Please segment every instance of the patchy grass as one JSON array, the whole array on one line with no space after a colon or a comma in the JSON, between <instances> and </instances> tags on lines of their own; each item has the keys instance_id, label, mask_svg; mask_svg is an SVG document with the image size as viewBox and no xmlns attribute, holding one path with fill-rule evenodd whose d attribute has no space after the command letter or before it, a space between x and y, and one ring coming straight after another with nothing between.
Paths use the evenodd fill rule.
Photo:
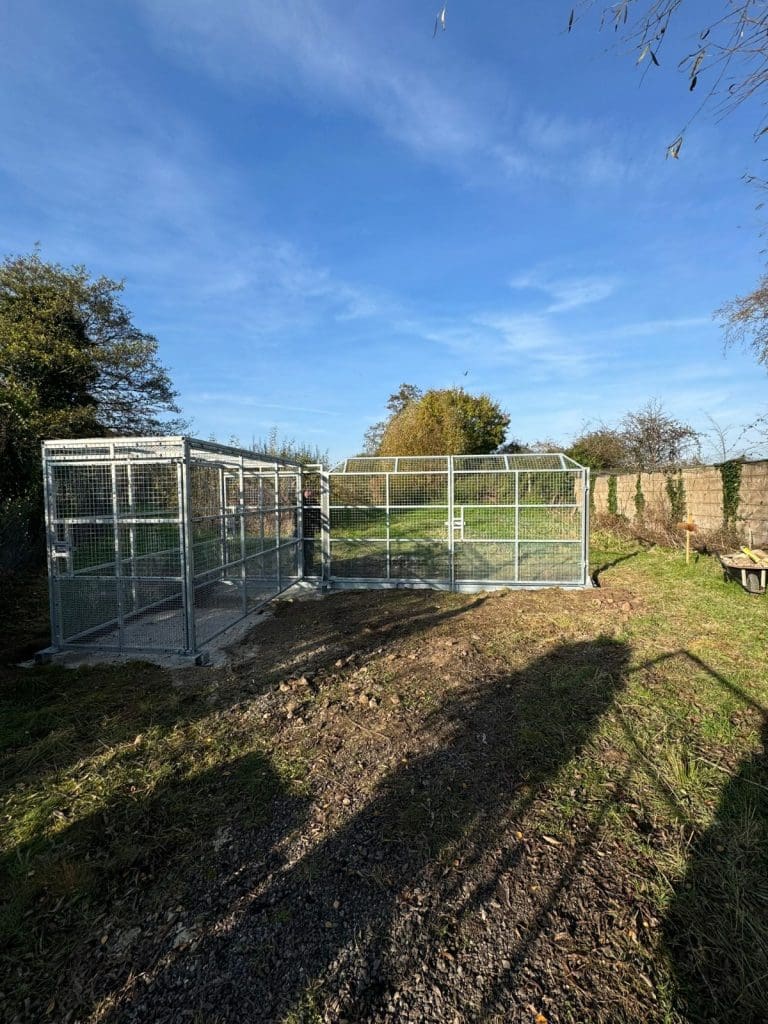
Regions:
<instances>
[{"instance_id":1,"label":"patchy grass","mask_svg":"<svg viewBox=\"0 0 768 1024\"><path fill-rule=\"evenodd\" d=\"M335 594L321 601L283 602L234 653L231 668L171 674L145 664L66 671L52 666L21 670L7 662L37 636L44 616L41 587L29 587L23 617L7 618L0 681L0 963L4 1012L10 1021L173 1021L182 1012L201 1021L439 1020L648 1022L762 1021L768 972L767 603L724 581L717 564L596 533L592 563L600 589L469 596L418 592Z\"/></svg>"}]
</instances>

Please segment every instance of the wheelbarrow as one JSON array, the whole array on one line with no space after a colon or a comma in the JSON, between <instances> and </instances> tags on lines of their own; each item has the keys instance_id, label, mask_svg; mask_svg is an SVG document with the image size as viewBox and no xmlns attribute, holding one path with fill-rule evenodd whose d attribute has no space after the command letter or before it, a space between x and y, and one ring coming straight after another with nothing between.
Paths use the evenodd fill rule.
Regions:
<instances>
[{"instance_id":1,"label":"wheelbarrow","mask_svg":"<svg viewBox=\"0 0 768 1024\"><path fill-rule=\"evenodd\" d=\"M719 556L726 578L736 580L749 593L755 595L765 594L768 583L768 558L763 557L758 562L754 561L742 551L725 554Z\"/></svg>"}]
</instances>

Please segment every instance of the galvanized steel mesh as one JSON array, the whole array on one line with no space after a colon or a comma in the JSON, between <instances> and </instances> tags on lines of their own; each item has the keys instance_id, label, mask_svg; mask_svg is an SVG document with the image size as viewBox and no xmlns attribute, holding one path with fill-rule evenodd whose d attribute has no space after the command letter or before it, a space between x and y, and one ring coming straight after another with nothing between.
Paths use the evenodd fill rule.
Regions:
<instances>
[{"instance_id":1,"label":"galvanized steel mesh","mask_svg":"<svg viewBox=\"0 0 768 1024\"><path fill-rule=\"evenodd\" d=\"M150 438L47 442L43 449L48 543L52 633L54 645L196 653L202 645L295 582L301 577L301 474L300 467L249 452L186 438Z\"/></svg>"},{"instance_id":2,"label":"galvanized steel mesh","mask_svg":"<svg viewBox=\"0 0 768 1024\"><path fill-rule=\"evenodd\" d=\"M43 449L53 646L197 653L208 641L300 579L333 587L422 586L461 591L506 586L582 586L587 583L588 471L561 454L355 458L329 472L320 466L304 467L210 442L177 437L46 442Z\"/></svg>"},{"instance_id":3,"label":"galvanized steel mesh","mask_svg":"<svg viewBox=\"0 0 768 1024\"><path fill-rule=\"evenodd\" d=\"M457 590L496 586L586 585L587 579L588 503L588 471L562 454L404 457L370 457L350 459L328 474L328 510L327 575L332 585L418 585Z\"/></svg>"}]
</instances>

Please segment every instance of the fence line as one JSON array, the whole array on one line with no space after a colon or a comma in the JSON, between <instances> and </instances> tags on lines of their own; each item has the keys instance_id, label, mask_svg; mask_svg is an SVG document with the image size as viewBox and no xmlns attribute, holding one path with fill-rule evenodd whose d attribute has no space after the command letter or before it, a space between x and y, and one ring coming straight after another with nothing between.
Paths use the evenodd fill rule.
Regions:
<instances>
[{"instance_id":1,"label":"fence line","mask_svg":"<svg viewBox=\"0 0 768 1024\"><path fill-rule=\"evenodd\" d=\"M717 531L730 524L756 545L768 545L768 459L737 463L741 467L736 496L730 512L726 513L724 473L719 466L699 466L686 468L673 472L598 474L594 476L593 503L596 513L614 511L632 520L642 516L672 518L677 514L690 515L703 531ZM613 503L611 493L615 481L615 508L609 507Z\"/></svg>"}]
</instances>

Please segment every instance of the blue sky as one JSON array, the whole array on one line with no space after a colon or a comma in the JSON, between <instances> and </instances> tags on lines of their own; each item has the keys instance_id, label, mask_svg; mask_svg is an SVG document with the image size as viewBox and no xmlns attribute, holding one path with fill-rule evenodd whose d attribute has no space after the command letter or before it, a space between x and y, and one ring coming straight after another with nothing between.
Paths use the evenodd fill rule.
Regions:
<instances>
[{"instance_id":1,"label":"blue sky","mask_svg":"<svg viewBox=\"0 0 768 1024\"><path fill-rule=\"evenodd\" d=\"M712 310L755 285L764 265L756 192L739 181L744 171L761 171L762 147L751 140L758 112L746 107L720 123L705 114L690 128L680 161L664 160L664 150L700 102L670 65L648 74L642 84L632 57L590 20L566 34L570 0L523 4L460 0L448 4L446 32L431 36L438 3L280 0L98 0L5 0L0 9L0 251L27 252L40 241L43 257L126 280L125 299L139 326L156 334L195 434L249 440L272 427L343 457L358 450L365 427L382 416L387 395L403 382L490 392L509 413L514 437L570 439L586 421L613 420L655 395L675 414L703 428L708 413L723 425L744 423L768 406L768 377L749 354L724 350ZM676 30L684 50L704 16L723 4L696 0Z\"/></svg>"}]
</instances>

